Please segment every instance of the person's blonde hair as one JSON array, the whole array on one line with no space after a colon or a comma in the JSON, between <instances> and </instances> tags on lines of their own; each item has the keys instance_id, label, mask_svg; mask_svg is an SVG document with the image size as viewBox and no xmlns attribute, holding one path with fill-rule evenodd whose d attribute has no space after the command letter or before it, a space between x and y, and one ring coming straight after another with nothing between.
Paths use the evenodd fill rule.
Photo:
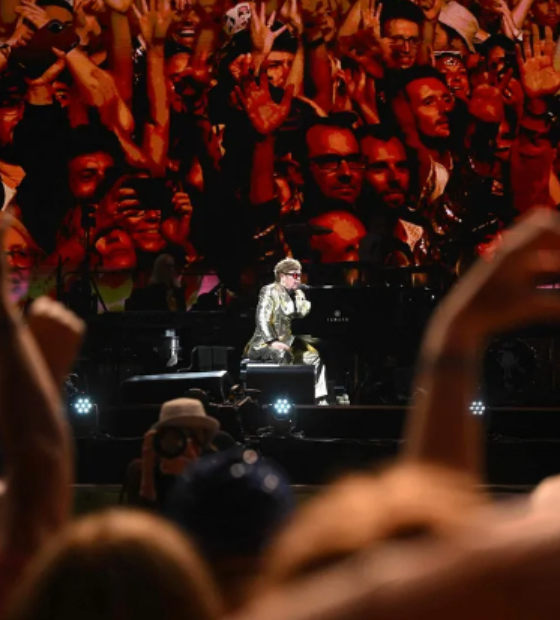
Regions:
<instances>
[{"instance_id":1,"label":"person's blonde hair","mask_svg":"<svg viewBox=\"0 0 560 620\"><path fill-rule=\"evenodd\" d=\"M37 244L29 232L25 225L8 211L0 211L0 228L8 230L13 229L21 236L29 248L33 255L35 264L37 264L44 256L42 249Z\"/></svg>"},{"instance_id":2,"label":"person's blonde hair","mask_svg":"<svg viewBox=\"0 0 560 620\"><path fill-rule=\"evenodd\" d=\"M292 271L297 271L301 272L302 268L301 263L293 258L287 258L280 261L274 268L274 273L276 282L280 282L280 275L285 274Z\"/></svg>"},{"instance_id":3,"label":"person's blonde hair","mask_svg":"<svg viewBox=\"0 0 560 620\"><path fill-rule=\"evenodd\" d=\"M176 264L175 258L171 254L165 253L158 256L154 262L150 279L150 283L155 284L162 284L169 285L172 283L173 279L169 271L169 261L172 261L175 268Z\"/></svg>"},{"instance_id":4,"label":"person's blonde hair","mask_svg":"<svg viewBox=\"0 0 560 620\"><path fill-rule=\"evenodd\" d=\"M401 464L387 468L379 474L365 473L350 475L336 482L325 491L305 504L271 546L265 561L259 588L275 587L331 565L376 544L393 539L420 537L444 538L456 534L473 509L481 504L482 500L470 478L461 474L429 465L411 464Z\"/></svg>"},{"instance_id":5,"label":"person's blonde hair","mask_svg":"<svg viewBox=\"0 0 560 620\"><path fill-rule=\"evenodd\" d=\"M76 521L34 561L27 578L14 600L9 620L179 620L213 620L221 614L221 606L216 589L203 562L187 538L173 526L161 518L144 513L120 509L113 509Z\"/></svg>"}]
</instances>

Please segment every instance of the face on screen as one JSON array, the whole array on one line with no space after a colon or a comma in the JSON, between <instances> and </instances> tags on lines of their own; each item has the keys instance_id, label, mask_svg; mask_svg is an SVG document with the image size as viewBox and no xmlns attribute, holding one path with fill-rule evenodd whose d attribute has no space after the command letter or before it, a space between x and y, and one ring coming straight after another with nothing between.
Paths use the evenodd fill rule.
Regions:
<instances>
[{"instance_id":1,"label":"face on screen","mask_svg":"<svg viewBox=\"0 0 560 620\"><path fill-rule=\"evenodd\" d=\"M192 48L194 44L197 32L200 26L201 21L201 17L195 3L189 0L186 4L184 10L176 10L173 22L168 32L168 36L172 38L178 44L185 47Z\"/></svg>"},{"instance_id":2,"label":"face on screen","mask_svg":"<svg viewBox=\"0 0 560 620\"><path fill-rule=\"evenodd\" d=\"M171 108L176 112L180 113L185 111L185 104L184 97L185 93L183 87L185 83L184 78L187 74L187 70L191 62L191 54L184 52L174 55L167 59L165 67L165 74L166 86L168 93Z\"/></svg>"},{"instance_id":3,"label":"face on screen","mask_svg":"<svg viewBox=\"0 0 560 620\"><path fill-rule=\"evenodd\" d=\"M130 211L122 221L122 226L130 236L135 247L143 252L156 253L160 251L165 247L166 243L160 232L161 222L161 211L152 209L146 210Z\"/></svg>"},{"instance_id":4,"label":"face on screen","mask_svg":"<svg viewBox=\"0 0 560 620\"><path fill-rule=\"evenodd\" d=\"M13 139L14 131L18 124L22 120L24 113L24 109L23 101L21 104L14 100L4 107L0 107L0 146L6 146L13 143Z\"/></svg>"},{"instance_id":5,"label":"face on screen","mask_svg":"<svg viewBox=\"0 0 560 620\"><path fill-rule=\"evenodd\" d=\"M391 19L384 26L384 35L387 40L388 46L385 53L385 61L390 68L397 69L407 69L413 66L416 62L420 40L420 32L418 24L404 19Z\"/></svg>"},{"instance_id":6,"label":"face on screen","mask_svg":"<svg viewBox=\"0 0 560 620\"><path fill-rule=\"evenodd\" d=\"M288 52L272 51L269 56L266 63L266 70L269 81L275 87L283 88L285 85L291 70L294 60L294 55Z\"/></svg>"},{"instance_id":7,"label":"face on screen","mask_svg":"<svg viewBox=\"0 0 560 620\"><path fill-rule=\"evenodd\" d=\"M371 136L366 136L361 141L361 148L366 161L365 180L386 207L400 207L405 204L410 184L410 167L405 149L401 141L395 137L387 141L383 141Z\"/></svg>"},{"instance_id":8,"label":"face on screen","mask_svg":"<svg viewBox=\"0 0 560 620\"><path fill-rule=\"evenodd\" d=\"M450 114L454 106L454 100L446 84L435 78L428 77L415 80L406 86L406 89L412 110L415 116L418 130L421 135L428 138L448 138L450 134Z\"/></svg>"},{"instance_id":9,"label":"face on screen","mask_svg":"<svg viewBox=\"0 0 560 620\"><path fill-rule=\"evenodd\" d=\"M317 125L309 130L306 137L310 172L315 183L323 197L330 200L335 200L350 204L354 204L360 193L363 181L363 175L364 167L358 143L352 131L341 128Z\"/></svg>"},{"instance_id":10,"label":"face on screen","mask_svg":"<svg viewBox=\"0 0 560 620\"><path fill-rule=\"evenodd\" d=\"M436 68L445 76L447 85L450 91L459 97L465 100L470 96L470 86L468 74L464 64L461 59L454 56L443 56L436 59Z\"/></svg>"},{"instance_id":11,"label":"face on screen","mask_svg":"<svg viewBox=\"0 0 560 620\"><path fill-rule=\"evenodd\" d=\"M7 231L4 240L4 250L6 254L9 268L9 274L10 296L12 301L16 302L26 295L28 291L33 268L35 263L35 250L30 246L29 242L21 232L17 228L12 226Z\"/></svg>"},{"instance_id":12,"label":"face on screen","mask_svg":"<svg viewBox=\"0 0 560 620\"><path fill-rule=\"evenodd\" d=\"M105 152L98 152L81 155L74 158L69 162L68 169L68 177L70 190L74 198L78 200L93 199L96 195L97 190L106 177L107 172L114 167L115 163L113 157Z\"/></svg>"},{"instance_id":13,"label":"face on screen","mask_svg":"<svg viewBox=\"0 0 560 620\"><path fill-rule=\"evenodd\" d=\"M350 213L343 211L326 213L311 220L312 224L332 230L330 234L315 235L311 239L311 248L320 255L320 262L327 263L358 261L358 253L360 241L365 235L366 231L362 223Z\"/></svg>"},{"instance_id":14,"label":"face on screen","mask_svg":"<svg viewBox=\"0 0 560 620\"><path fill-rule=\"evenodd\" d=\"M555 30L560 22L560 2L557 0L536 0L532 5L532 12L535 23L542 27L548 26Z\"/></svg>"},{"instance_id":15,"label":"face on screen","mask_svg":"<svg viewBox=\"0 0 560 620\"><path fill-rule=\"evenodd\" d=\"M95 248L100 258L100 268L110 270L127 270L136 267L136 254L134 245L130 236L121 228L115 228L100 235L95 243Z\"/></svg>"}]
</instances>

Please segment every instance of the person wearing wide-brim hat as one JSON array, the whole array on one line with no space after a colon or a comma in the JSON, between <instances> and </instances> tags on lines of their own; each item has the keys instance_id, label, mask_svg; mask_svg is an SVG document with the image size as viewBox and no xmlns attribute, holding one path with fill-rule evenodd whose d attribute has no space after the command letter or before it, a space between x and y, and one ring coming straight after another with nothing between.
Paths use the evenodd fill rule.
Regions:
<instances>
[{"instance_id":1,"label":"person wearing wide-brim hat","mask_svg":"<svg viewBox=\"0 0 560 620\"><path fill-rule=\"evenodd\" d=\"M182 428L192 432L197 439L202 448L209 444L220 428L219 422L214 418L207 416L203 405L200 400L189 398L180 398L163 403L161 408L158 422L151 427L152 431L167 427Z\"/></svg>"},{"instance_id":2,"label":"person wearing wide-brim hat","mask_svg":"<svg viewBox=\"0 0 560 620\"><path fill-rule=\"evenodd\" d=\"M142 448L142 458L132 462L129 466L122 496L126 503L156 508L164 502L167 491L173 483L176 476L182 473L186 467L196 461L210 444L220 429L219 422L206 414L203 404L198 399L180 398L162 403L158 420L145 435ZM183 452L175 458L165 458L157 454L154 445L154 438L164 430L174 428L185 431L186 441Z\"/></svg>"}]
</instances>

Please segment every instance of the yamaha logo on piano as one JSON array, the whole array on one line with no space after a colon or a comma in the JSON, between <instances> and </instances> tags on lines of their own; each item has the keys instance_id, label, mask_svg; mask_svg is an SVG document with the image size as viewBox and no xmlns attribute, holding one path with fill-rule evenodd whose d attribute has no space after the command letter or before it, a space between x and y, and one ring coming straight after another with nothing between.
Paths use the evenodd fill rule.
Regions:
<instances>
[{"instance_id":1,"label":"yamaha logo on piano","mask_svg":"<svg viewBox=\"0 0 560 620\"><path fill-rule=\"evenodd\" d=\"M333 314L335 316L331 317L328 317L327 320L328 323L348 323L350 318L346 316L342 316L342 312L339 310L335 310Z\"/></svg>"}]
</instances>

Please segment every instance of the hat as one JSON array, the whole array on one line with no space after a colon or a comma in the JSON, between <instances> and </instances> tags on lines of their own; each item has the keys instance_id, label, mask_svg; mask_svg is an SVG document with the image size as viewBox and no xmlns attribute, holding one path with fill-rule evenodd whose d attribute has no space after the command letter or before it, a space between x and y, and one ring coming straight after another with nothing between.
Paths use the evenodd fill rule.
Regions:
<instances>
[{"instance_id":1,"label":"hat","mask_svg":"<svg viewBox=\"0 0 560 620\"><path fill-rule=\"evenodd\" d=\"M218 431L220 426L217 420L206 415L203 405L199 400L186 398L180 398L163 403L161 408L158 422L151 427L155 430L166 427L176 427L185 428L190 430L201 431L204 436L204 443L209 443Z\"/></svg>"},{"instance_id":2,"label":"hat","mask_svg":"<svg viewBox=\"0 0 560 620\"><path fill-rule=\"evenodd\" d=\"M261 552L278 529L293 512L295 508L294 494L285 475L278 467L260 457L252 450L237 446L220 453L203 457L191 465L176 481L169 494L164 513L194 538L208 557L216 559L238 556L252 556Z\"/></svg>"},{"instance_id":3,"label":"hat","mask_svg":"<svg viewBox=\"0 0 560 620\"><path fill-rule=\"evenodd\" d=\"M226 12L222 19L223 26L224 30L229 37L233 36L237 33L242 31L249 27L252 15L252 11L250 3L246 2L241 2Z\"/></svg>"},{"instance_id":4,"label":"hat","mask_svg":"<svg viewBox=\"0 0 560 620\"><path fill-rule=\"evenodd\" d=\"M447 3L444 2L437 20L444 25L456 31L463 38L471 53L475 51L473 43L476 36L480 29L477 19L470 11L454 0Z\"/></svg>"}]
</instances>

